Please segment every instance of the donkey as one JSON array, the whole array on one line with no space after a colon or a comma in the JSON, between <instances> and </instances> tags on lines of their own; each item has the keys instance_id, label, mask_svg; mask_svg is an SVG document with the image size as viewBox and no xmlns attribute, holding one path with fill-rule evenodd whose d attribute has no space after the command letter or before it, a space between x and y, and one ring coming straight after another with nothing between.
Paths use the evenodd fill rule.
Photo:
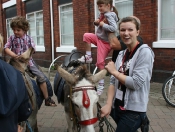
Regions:
<instances>
[{"instance_id":1,"label":"donkey","mask_svg":"<svg viewBox=\"0 0 175 132\"><path fill-rule=\"evenodd\" d=\"M27 51L20 55L20 57L16 59L15 58L11 58L9 61L9 65L10 64L22 73L23 78L27 89L29 98L29 102L31 103L32 107L32 113L28 119L28 121L30 125L34 132L37 132L38 131L37 124L37 116L38 108L36 96L33 86L30 76L24 71L27 69L27 65L30 58L34 50L33 48L29 48ZM26 129L27 127L26 131L29 131L27 126Z\"/></svg>"},{"instance_id":2,"label":"donkey","mask_svg":"<svg viewBox=\"0 0 175 132\"><path fill-rule=\"evenodd\" d=\"M66 116L66 118L68 125L68 131L71 132L95 132L94 128L94 124L98 121L97 114L97 103L99 98L96 92L95 85L96 81L97 82L105 76L107 72L105 69L94 75L90 74L85 64L78 62L79 65L75 66L69 67L65 69L60 66L58 66L57 70L60 76L65 80L64 89L63 88L64 94L64 100L61 101L61 103L64 107ZM70 71L72 72L70 74L69 70Z\"/></svg>"}]
</instances>

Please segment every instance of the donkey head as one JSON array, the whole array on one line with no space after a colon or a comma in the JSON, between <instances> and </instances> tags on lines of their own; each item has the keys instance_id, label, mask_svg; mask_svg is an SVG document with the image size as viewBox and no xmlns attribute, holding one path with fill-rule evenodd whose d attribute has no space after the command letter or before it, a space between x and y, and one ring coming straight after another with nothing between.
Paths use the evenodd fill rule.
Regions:
<instances>
[{"instance_id":1,"label":"donkey head","mask_svg":"<svg viewBox=\"0 0 175 132\"><path fill-rule=\"evenodd\" d=\"M34 48L30 47L32 48L30 48L22 54L17 58L11 58L9 62L9 64L10 64L23 73L24 73L24 72L27 68L27 66L31 56L32 56L33 51L34 53Z\"/></svg>"},{"instance_id":2,"label":"donkey head","mask_svg":"<svg viewBox=\"0 0 175 132\"><path fill-rule=\"evenodd\" d=\"M58 71L61 77L65 79L67 83L71 86L72 90L72 99L71 99L74 105L74 109L75 113L78 118L79 121L78 122L81 126L81 132L95 132L93 124L98 120L97 117L97 106L96 104L98 100L99 99L95 89L95 83L97 82L105 76L107 72L105 69L94 75L90 74L85 65L82 64L76 68L75 69L71 74L64 69L60 67L58 67Z\"/></svg>"}]
</instances>

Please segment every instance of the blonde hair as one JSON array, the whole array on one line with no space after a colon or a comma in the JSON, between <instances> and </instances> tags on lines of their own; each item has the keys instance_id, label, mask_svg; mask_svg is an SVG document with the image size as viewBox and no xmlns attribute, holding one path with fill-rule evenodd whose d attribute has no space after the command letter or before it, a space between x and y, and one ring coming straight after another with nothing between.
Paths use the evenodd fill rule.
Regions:
<instances>
[{"instance_id":1,"label":"blonde hair","mask_svg":"<svg viewBox=\"0 0 175 132\"><path fill-rule=\"evenodd\" d=\"M2 55L3 45L3 38L0 33L0 57Z\"/></svg>"},{"instance_id":2,"label":"blonde hair","mask_svg":"<svg viewBox=\"0 0 175 132\"><path fill-rule=\"evenodd\" d=\"M1 34L0 35L0 49L3 48L3 38Z\"/></svg>"}]
</instances>

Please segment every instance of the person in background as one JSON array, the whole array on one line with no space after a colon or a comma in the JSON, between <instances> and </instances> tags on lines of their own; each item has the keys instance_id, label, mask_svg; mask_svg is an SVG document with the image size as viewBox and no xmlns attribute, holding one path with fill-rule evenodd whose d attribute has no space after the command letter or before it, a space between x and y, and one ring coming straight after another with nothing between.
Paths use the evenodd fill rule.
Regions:
<instances>
[{"instance_id":1,"label":"person in background","mask_svg":"<svg viewBox=\"0 0 175 132\"><path fill-rule=\"evenodd\" d=\"M4 47L5 51L5 53L9 55L14 58L17 58L29 48L32 47L35 49L35 45L32 39L29 35L26 34L29 29L29 24L27 20L23 17L22 16L18 16L14 18L13 18L10 24L11 27L13 31L14 35L13 35L9 37L7 42ZM47 88L45 75L41 72L35 64L32 58L31 58L29 62L29 69L32 73L33 74L37 77L37 82L38 82L42 92L45 99L45 105L48 106L56 106L55 102L48 96L48 92Z\"/></svg>"},{"instance_id":2,"label":"person in background","mask_svg":"<svg viewBox=\"0 0 175 132\"><path fill-rule=\"evenodd\" d=\"M92 63L91 50L91 43L92 43L97 46L97 61L96 65L100 70L104 69L105 61L105 59L110 51L111 51L111 48L108 39L108 33L111 32L116 33L117 31L117 23L119 20L118 13L116 9L112 4L113 4L113 1L111 0L97 0L97 3L100 14L98 19L94 21L94 25L98 26L97 27L97 29L96 34L90 33L85 33L83 37L83 41L86 42L86 53L85 57L83 56L79 59L78 60L82 62ZM102 94L104 87L104 79L103 79L101 80L100 80L98 85L97 88L97 94L100 95Z\"/></svg>"},{"instance_id":3,"label":"person in background","mask_svg":"<svg viewBox=\"0 0 175 132\"><path fill-rule=\"evenodd\" d=\"M105 67L111 75L110 81L110 85L108 89L107 97L107 101L105 105L101 109L101 117L108 116L111 112L112 105L115 109L115 120L117 124L116 132L136 132L138 128L142 125L143 119L144 121L146 117L147 106L149 98L150 84L152 73L154 58L154 54L151 48L146 44L140 44L137 39L138 34L139 36L140 29L139 24L135 18L131 17L124 17L119 23L119 33L122 40L128 49L120 51L118 56L116 62L110 61Z\"/></svg>"},{"instance_id":4,"label":"person in background","mask_svg":"<svg viewBox=\"0 0 175 132\"><path fill-rule=\"evenodd\" d=\"M29 102L28 93L27 94L27 89L23 80L21 73L12 66L4 61L0 59L0 107L0 132L17 132L20 127L18 124L19 122L26 121L32 112L32 108Z\"/></svg>"}]
</instances>

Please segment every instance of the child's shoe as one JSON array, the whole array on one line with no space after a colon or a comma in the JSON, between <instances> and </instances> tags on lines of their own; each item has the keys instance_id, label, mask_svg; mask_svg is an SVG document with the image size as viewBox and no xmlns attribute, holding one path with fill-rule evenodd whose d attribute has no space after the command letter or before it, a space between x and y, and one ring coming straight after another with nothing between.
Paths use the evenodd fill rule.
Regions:
<instances>
[{"instance_id":1,"label":"child's shoe","mask_svg":"<svg viewBox=\"0 0 175 132\"><path fill-rule=\"evenodd\" d=\"M99 83L97 87L97 94L100 95L103 93L104 85L104 83Z\"/></svg>"},{"instance_id":2,"label":"child's shoe","mask_svg":"<svg viewBox=\"0 0 175 132\"><path fill-rule=\"evenodd\" d=\"M77 59L83 63L85 63L86 60L86 63L92 63L92 57L88 55L85 55L85 58L83 55L81 58Z\"/></svg>"},{"instance_id":3,"label":"child's shoe","mask_svg":"<svg viewBox=\"0 0 175 132\"><path fill-rule=\"evenodd\" d=\"M47 97L49 98L45 99L45 106L53 106L53 107L57 106L53 100L52 101L51 97Z\"/></svg>"}]
</instances>

